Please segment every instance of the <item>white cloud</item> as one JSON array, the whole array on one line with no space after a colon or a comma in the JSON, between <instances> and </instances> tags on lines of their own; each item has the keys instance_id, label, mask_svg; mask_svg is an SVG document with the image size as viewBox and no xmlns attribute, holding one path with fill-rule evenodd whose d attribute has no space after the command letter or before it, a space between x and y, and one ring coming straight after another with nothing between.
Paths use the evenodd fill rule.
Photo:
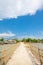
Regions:
<instances>
[{"instance_id":1,"label":"white cloud","mask_svg":"<svg viewBox=\"0 0 43 65\"><path fill-rule=\"evenodd\" d=\"M19 39L27 38L38 39L43 39L43 31L39 31L37 32L33 32L33 34L29 33L25 33L25 31L22 36L18 36Z\"/></svg>"},{"instance_id":2,"label":"white cloud","mask_svg":"<svg viewBox=\"0 0 43 65\"><path fill-rule=\"evenodd\" d=\"M24 38L28 38L37 39L43 39L43 36L39 36L33 35L26 35L22 36L18 36L18 40L19 38L20 40Z\"/></svg>"},{"instance_id":3,"label":"white cloud","mask_svg":"<svg viewBox=\"0 0 43 65\"><path fill-rule=\"evenodd\" d=\"M19 38L20 40L24 38L27 38L38 39L36 36L32 35L26 35L22 36L18 36L18 40Z\"/></svg>"},{"instance_id":4,"label":"white cloud","mask_svg":"<svg viewBox=\"0 0 43 65\"><path fill-rule=\"evenodd\" d=\"M0 19L7 18L17 18L19 16L28 15L26 14L33 15L39 10L42 10L43 8L43 0L0 0Z\"/></svg>"},{"instance_id":5,"label":"white cloud","mask_svg":"<svg viewBox=\"0 0 43 65\"><path fill-rule=\"evenodd\" d=\"M42 37L43 35L43 31L41 31L37 33L40 34Z\"/></svg>"},{"instance_id":6,"label":"white cloud","mask_svg":"<svg viewBox=\"0 0 43 65\"><path fill-rule=\"evenodd\" d=\"M1 22L3 19L0 19Z\"/></svg>"},{"instance_id":7,"label":"white cloud","mask_svg":"<svg viewBox=\"0 0 43 65\"><path fill-rule=\"evenodd\" d=\"M0 33L0 38L3 38L1 37L6 38L15 36L15 34L11 32L7 33Z\"/></svg>"}]
</instances>

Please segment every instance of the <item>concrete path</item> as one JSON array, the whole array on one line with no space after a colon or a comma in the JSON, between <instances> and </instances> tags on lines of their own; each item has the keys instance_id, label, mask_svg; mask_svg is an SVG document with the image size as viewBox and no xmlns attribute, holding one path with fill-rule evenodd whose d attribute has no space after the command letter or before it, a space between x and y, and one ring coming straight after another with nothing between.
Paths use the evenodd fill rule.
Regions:
<instances>
[{"instance_id":1,"label":"concrete path","mask_svg":"<svg viewBox=\"0 0 43 65\"><path fill-rule=\"evenodd\" d=\"M24 46L26 45L21 42L19 47L14 51L14 53L11 58L6 65L33 65L33 63L29 54L27 51L26 47ZM34 65L36 65L35 63Z\"/></svg>"}]
</instances>

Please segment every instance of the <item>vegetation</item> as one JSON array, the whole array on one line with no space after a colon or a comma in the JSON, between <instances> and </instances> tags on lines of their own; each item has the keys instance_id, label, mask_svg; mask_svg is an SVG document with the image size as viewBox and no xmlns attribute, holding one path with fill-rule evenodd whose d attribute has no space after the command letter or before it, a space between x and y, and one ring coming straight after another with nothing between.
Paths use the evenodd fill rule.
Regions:
<instances>
[{"instance_id":1,"label":"vegetation","mask_svg":"<svg viewBox=\"0 0 43 65\"><path fill-rule=\"evenodd\" d=\"M15 40L17 44L19 41L17 38L15 38L11 40Z\"/></svg>"},{"instance_id":2,"label":"vegetation","mask_svg":"<svg viewBox=\"0 0 43 65\"><path fill-rule=\"evenodd\" d=\"M0 44L3 44L4 42L4 38L0 38Z\"/></svg>"},{"instance_id":3,"label":"vegetation","mask_svg":"<svg viewBox=\"0 0 43 65\"><path fill-rule=\"evenodd\" d=\"M24 38L20 41L22 42L26 42L26 39Z\"/></svg>"},{"instance_id":4,"label":"vegetation","mask_svg":"<svg viewBox=\"0 0 43 65\"><path fill-rule=\"evenodd\" d=\"M34 39L28 38L24 38L20 41L24 42L28 42L37 43L41 43L39 42L43 43L43 39Z\"/></svg>"},{"instance_id":5,"label":"vegetation","mask_svg":"<svg viewBox=\"0 0 43 65\"><path fill-rule=\"evenodd\" d=\"M11 39L13 40L17 43L21 41L22 42L26 42L37 43L43 43L43 39L36 39L28 38L24 38L21 40L20 40L16 38L13 38L15 39ZM0 38L0 44L3 44L5 42L4 38ZM8 39L8 41L9 41L9 40Z\"/></svg>"},{"instance_id":6,"label":"vegetation","mask_svg":"<svg viewBox=\"0 0 43 65\"><path fill-rule=\"evenodd\" d=\"M42 39L39 41L43 43L43 39Z\"/></svg>"},{"instance_id":7,"label":"vegetation","mask_svg":"<svg viewBox=\"0 0 43 65\"><path fill-rule=\"evenodd\" d=\"M0 41L4 41L4 38L0 38Z\"/></svg>"}]
</instances>

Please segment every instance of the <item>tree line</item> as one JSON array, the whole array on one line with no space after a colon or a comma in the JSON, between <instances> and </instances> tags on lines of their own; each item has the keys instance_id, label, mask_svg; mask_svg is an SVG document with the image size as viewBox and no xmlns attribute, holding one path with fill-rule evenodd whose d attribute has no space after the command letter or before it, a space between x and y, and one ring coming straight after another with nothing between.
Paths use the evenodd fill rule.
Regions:
<instances>
[{"instance_id":1,"label":"tree line","mask_svg":"<svg viewBox=\"0 0 43 65\"><path fill-rule=\"evenodd\" d=\"M37 43L43 43L43 39L36 39L28 38L24 38L20 41L24 42L28 42Z\"/></svg>"},{"instance_id":2,"label":"tree line","mask_svg":"<svg viewBox=\"0 0 43 65\"><path fill-rule=\"evenodd\" d=\"M11 39L16 41L16 43L21 42L26 42L37 43L43 43L43 39L36 39L28 38L24 38L21 40L20 40L17 38L15 38ZM4 42L5 41L4 38L0 38L0 42Z\"/></svg>"}]
</instances>

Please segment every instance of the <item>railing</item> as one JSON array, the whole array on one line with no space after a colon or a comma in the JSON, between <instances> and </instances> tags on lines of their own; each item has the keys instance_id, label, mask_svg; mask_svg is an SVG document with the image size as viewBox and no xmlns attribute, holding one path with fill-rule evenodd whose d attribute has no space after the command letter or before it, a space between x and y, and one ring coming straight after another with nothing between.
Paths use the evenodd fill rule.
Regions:
<instances>
[{"instance_id":1,"label":"railing","mask_svg":"<svg viewBox=\"0 0 43 65\"><path fill-rule=\"evenodd\" d=\"M7 50L5 49L1 51L0 52L0 65L6 65L6 64L11 57L14 51L17 47L19 45L14 44L12 45L11 43L11 45Z\"/></svg>"},{"instance_id":2,"label":"railing","mask_svg":"<svg viewBox=\"0 0 43 65\"><path fill-rule=\"evenodd\" d=\"M43 65L43 49L41 49L32 45L28 43L30 45L27 45L28 49L29 47L31 51L34 56L39 60L41 65Z\"/></svg>"}]
</instances>

